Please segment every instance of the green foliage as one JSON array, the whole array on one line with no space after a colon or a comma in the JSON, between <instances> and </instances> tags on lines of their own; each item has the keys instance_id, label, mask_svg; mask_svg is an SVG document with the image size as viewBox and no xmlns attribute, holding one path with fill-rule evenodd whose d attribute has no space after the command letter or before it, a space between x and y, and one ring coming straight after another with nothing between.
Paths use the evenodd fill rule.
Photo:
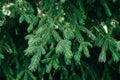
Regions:
<instances>
[{"instance_id":1,"label":"green foliage","mask_svg":"<svg viewBox=\"0 0 120 80\"><path fill-rule=\"evenodd\" d=\"M120 70L120 63L119 65L120 59L120 23L119 25L120 17L120 6L119 8L120 0L1 0L0 3L0 79L3 80L78 80L119 80Z\"/></svg>"},{"instance_id":2,"label":"green foliage","mask_svg":"<svg viewBox=\"0 0 120 80\"><path fill-rule=\"evenodd\" d=\"M62 53L64 53L62 54L66 57L64 59L66 60L64 60L66 64L71 64L71 59L73 55L72 51L71 50L71 42L68 40L61 40L56 47L56 52L57 54Z\"/></svg>"}]
</instances>

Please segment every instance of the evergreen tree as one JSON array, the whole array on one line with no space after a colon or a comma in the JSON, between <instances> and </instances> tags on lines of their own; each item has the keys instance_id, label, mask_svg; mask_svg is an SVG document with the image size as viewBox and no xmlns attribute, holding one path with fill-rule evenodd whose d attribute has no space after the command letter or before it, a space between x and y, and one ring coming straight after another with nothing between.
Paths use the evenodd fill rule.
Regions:
<instances>
[{"instance_id":1,"label":"evergreen tree","mask_svg":"<svg viewBox=\"0 0 120 80\"><path fill-rule=\"evenodd\" d=\"M120 70L120 0L0 0L0 80L119 80Z\"/></svg>"}]
</instances>

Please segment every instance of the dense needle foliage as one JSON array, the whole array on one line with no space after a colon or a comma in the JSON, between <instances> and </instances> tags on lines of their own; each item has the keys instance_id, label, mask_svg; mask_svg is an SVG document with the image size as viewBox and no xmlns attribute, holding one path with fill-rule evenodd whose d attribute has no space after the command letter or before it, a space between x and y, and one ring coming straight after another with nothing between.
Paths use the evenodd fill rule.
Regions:
<instances>
[{"instance_id":1,"label":"dense needle foliage","mask_svg":"<svg viewBox=\"0 0 120 80\"><path fill-rule=\"evenodd\" d=\"M120 70L120 0L0 0L0 80L119 80Z\"/></svg>"}]
</instances>

